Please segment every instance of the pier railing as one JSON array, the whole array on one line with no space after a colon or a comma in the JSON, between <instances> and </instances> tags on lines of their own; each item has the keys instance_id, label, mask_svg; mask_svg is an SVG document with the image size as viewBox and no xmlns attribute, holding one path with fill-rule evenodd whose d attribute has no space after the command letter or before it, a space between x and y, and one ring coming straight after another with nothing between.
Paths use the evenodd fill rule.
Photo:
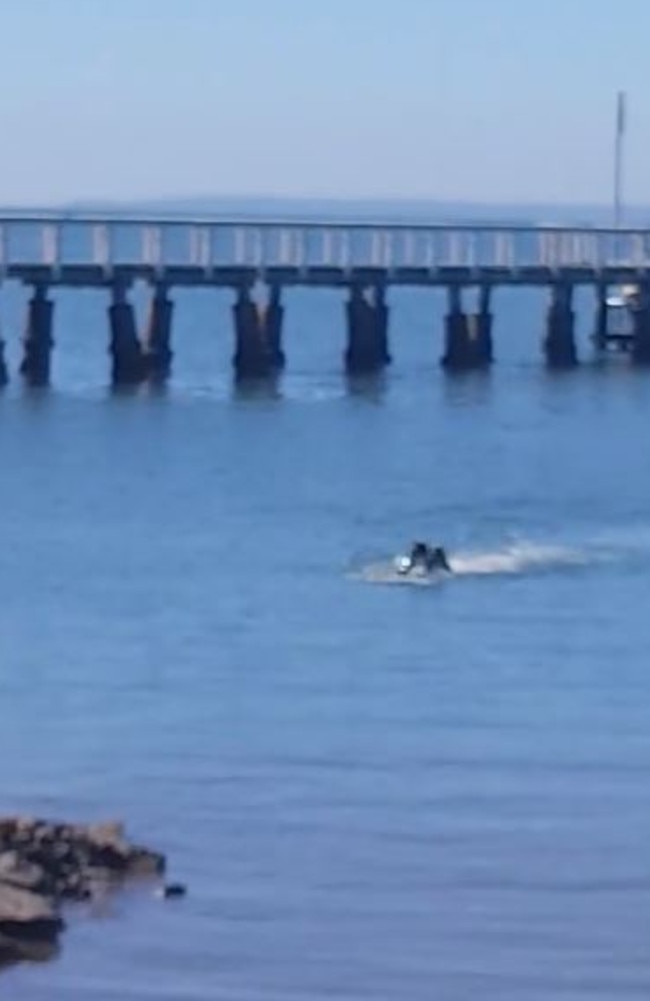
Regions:
<instances>
[{"instance_id":1,"label":"pier railing","mask_svg":"<svg viewBox=\"0 0 650 1001\"><path fill-rule=\"evenodd\" d=\"M253 268L261 272L269 268L354 270L359 268L380 269L387 272L403 269L430 270L456 268L509 271L525 268L598 270L619 267L645 269L650 268L650 229L622 229L554 226L442 225L276 221L132 216L0 215L0 268L90 266L109 270L114 266L140 266L157 269L173 268Z\"/></svg>"},{"instance_id":2,"label":"pier railing","mask_svg":"<svg viewBox=\"0 0 650 1001\"><path fill-rule=\"evenodd\" d=\"M571 368L579 362L575 336L574 288L582 284L595 286L597 303L594 342L600 352L610 345L608 286L634 285L634 293L623 298L630 331L614 345L629 351L635 365L650 366L650 229L620 229L548 225L439 225L307 220L270 220L0 212L0 277L24 283L29 289L20 373L31 386L44 386L49 382L56 288L103 288L107 293L111 381L114 386L138 386L142 381L164 382L171 374L173 293L179 286L230 289L235 348L232 361L238 379L275 377L286 363L282 339L285 289L298 286L338 288L345 291L346 372L363 375L381 370L390 363L388 286L446 288L443 366L452 372L487 368L493 362L492 291L503 286L549 287L543 348L549 368ZM152 286L146 326L140 332L131 288L139 280ZM9 378L0 338L0 386Z\"/></svg>"}]
</instances>

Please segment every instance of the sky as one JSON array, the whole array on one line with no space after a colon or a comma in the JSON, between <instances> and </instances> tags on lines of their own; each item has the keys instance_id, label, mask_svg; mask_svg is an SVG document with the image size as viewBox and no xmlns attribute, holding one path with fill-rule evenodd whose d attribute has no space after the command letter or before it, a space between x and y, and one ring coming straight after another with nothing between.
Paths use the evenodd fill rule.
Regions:
<instances>
[{"instance_id":1,"label":"sky","mask_svg":"<svg viewBox=\"0 0 650 1001\"><path fill-rule=\"evenodd\" d=\"M650 0L627 0L621 5L598 0L121 0L0 0L0 204L39 207L73 201L264 195L353 199L421 199L500 203L610 203L612 196L612 149L616 91L627 91L628 117L625 141L625 200L650 205Z\"/></svg>"}]
</instances>

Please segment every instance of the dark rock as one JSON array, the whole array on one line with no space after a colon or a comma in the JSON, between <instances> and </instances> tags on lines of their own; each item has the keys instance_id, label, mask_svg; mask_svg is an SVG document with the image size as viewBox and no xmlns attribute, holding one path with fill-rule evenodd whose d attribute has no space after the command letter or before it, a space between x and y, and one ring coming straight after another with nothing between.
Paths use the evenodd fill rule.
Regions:
<instances>
[{"instance_id":1,"label":"dark rock","mask_svg":"<svg viewBox=\"0 0 650 1001\"><path fill-rule=\"evenodd\" d=\"M25 923L26 926L33 925L40 927L50 925L54 931L60 930L62 923L55 906L53 902L44 896L26 889L0 883L0 930L5 931L7 924Z\"/></svg>"},{"instance_id":2,"label":"dark rock","mask_svg":"<svg viewBox=\"0 0 650 1001\"><path fill-rule=\"evenodd\" d=\"M180 883L172 883L164 885L162 892L162 896L165 898L176 898L185 896L187 892L187 889L185 885Z\"/></svg>"},{"instance_id":3,"label":"dark rock","mask_svg":"<svg viewBox=\"0 0 650 1001\"><path fill-rule=\"evenodd\" d=\"M127 868L128 875L131 877L159 876L164 874L166 867L166 862L165 857L161 854L136 846L131 849L129 856Z\"/></svg>"},{"instance_id":4,"label":"dark rock","mask_svg":"<svg viewBox=\"0 0 650 1001\"><path fill-rule=\"evenodd\" d=\"M124 872L127 868L129 855L128 850L128 846L115 843L95 844L91 843L88 847L87 859L87 863L90 867L97 868L104 868L116 873Z\"/></svg>"},{"instance_id":5,"label":"dark rock","mask_svg":"<svg viewBox=\"0 0 650 1001\"><path fill-rule=\"evenodd\" d=\"M46 940L22 940L8 937L0 933L0 970L5 966L23 961L40 962L54 958L59 953L59 942Z\"/></svg>"},{"instance_id":6,"label":"dark rock","mask_svg":"<svg viewBox=\"0 0 650 1001\"><path fill-rule=\"evenodd\" d=\"M62 902L83 901L102 896L128 879L140 877L159 877L165 870L165 856L127 841L122 823L115 822L87 825L52 823L38 818L0 817L0 963L23 958L40 958L56 948L59 932L64 927L57 908ZM177 885L169 895L182 895L183 890Z\"/></svg>"},{"instance_id":7,"label":"dark rock","mask_svg":"<svg viewBox=\"0 0 650 1001\"><path fill-rule=\"evenodd\" d=\"M43 867L35 863L22 858L19 852L15 849L3 851L0 855L0 883L30 890L36 892L45 893L49 892L48 881Z\"/></svg>"},{"instance_id":8,"label":"dark rock","mask_svg":"<svg viewBox=\"0 0 650 1001\"><path fill-rule=\"evenodd\" d=\"M44 896L26 889L0 883L0 954L4 962L30 958L38 958L56 950L59 936L64 924L53 901Z\"/></svg>"},{"instance_id":9,"label":"dark rock","mask_svg":"<svg viewBox=\"0 0 650 1001\"><path fill-rule=\"evenodd\" d=\"M89 866L84 871L84 876L88 884L93 887L106 887L117 882L114 871L110 867L94 866Z\"/></svg>"},{"instance_id":10,"label":"dark rock","mask_svg":"<svg viewBox=\"0 0 650 1001\"><path fill-rule=\"evenodd\" d=\"M86 827L79 827L75 829L78 835L98 844L107 843L124 842L125 836L124 825L120 822L113 821L90 825Z\"/></svg>"},{"instance_id":11,"label":"dark rock","mask_svg":"<svg viewBox=\"0 0 650 1001\"><path fill-rule=\"evenodd\" d=\"M0 818L0 877L2 870L2 853L10 852L5 864L7 872L14 873L7 881L34 888L39 885L39 872L42 873L42 889L72 899L78 889L82 899L86 895L88 879L83 877L86 873L96 882L98 870L102 873L102 881L161 875L165 868L164 856L140 846L130 844L125 837L123 825L116 822L84 826L80 825L53 824L39 819L19 818Z\"/></svg>"}]
</instances>

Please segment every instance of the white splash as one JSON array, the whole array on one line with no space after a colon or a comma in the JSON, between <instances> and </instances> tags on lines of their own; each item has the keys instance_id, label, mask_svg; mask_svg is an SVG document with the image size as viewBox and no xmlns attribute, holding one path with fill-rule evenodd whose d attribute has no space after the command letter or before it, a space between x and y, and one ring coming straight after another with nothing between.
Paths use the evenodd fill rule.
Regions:
<instances>
[{"instance_id":1,"label":"white splash","mask_svg":"<svg viewBox=\"0 0 650 1001\"><path fill-rule=\"evenodd\" d=\"M496 575L514 575L563 567L584 565L589 562L587 555L578 550L560 546L544 545L520 541L499 549L453 552L448 554L452 575L437 571L431 574L412 573L408 574L399 573L395 559L369 564L353 575L369 583L396 584L412 586L427 586L438 585L458 577Z\"/></svg>"},{"instance_id":2,"label":"white splash","mask_svg":"<svg viewBox=\"0 0 650 1001\"><path fill-rule=\"evenodd\" d=\"M589 562L586 554L578 550L566 547L536 544L528 542L517 542L498 550L490 551L461 552L450 557L450 563L454 572L459 575L520 574L530 570L540 570L583 565Z\"/></svg>"},{"instance_id":3,"label":"white splash","mask_svg":"<svg viewBox=\"0 0 650 1001\"><path fill-rule=\"evenodd\" d=\"M443 578L444 574L428 574L415 571L408 574L400 573L394 560L371 563L350 576L370 583L395 584L413 586L428 586L439 583Z\"/></svg>"}]
</instances>

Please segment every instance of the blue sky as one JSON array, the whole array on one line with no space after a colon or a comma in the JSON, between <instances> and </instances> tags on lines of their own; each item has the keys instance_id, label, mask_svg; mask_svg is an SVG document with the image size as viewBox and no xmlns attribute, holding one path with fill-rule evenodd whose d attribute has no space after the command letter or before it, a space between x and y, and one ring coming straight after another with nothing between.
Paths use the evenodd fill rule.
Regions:
<instances>
[{"instance_id":1,"label":"blue sky","mask_svg":"<svg viewBox=\"0 0 650 1001\"><path fill-rule=\"evenodd\" d=\"M0 115L2 146L0 203L27 205L91 198L132 199L167 196L276 194L293 196L423 198L499 202L609 202L612 183L611 143L616 90L628 90L629 111L626 144L626 198L650 204L650 0L628 0L619 6L599 0L259 0L0 0Z\"/></svg>"}]
</instances>

